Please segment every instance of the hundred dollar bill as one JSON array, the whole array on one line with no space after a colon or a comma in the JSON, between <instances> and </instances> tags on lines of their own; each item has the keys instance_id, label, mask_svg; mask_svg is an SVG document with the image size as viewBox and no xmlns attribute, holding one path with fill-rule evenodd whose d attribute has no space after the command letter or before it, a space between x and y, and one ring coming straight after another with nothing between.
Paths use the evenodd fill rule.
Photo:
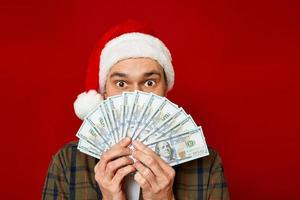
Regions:
<instances>
[{"instance_id":1,"label":"hundred dollar bill","mask_svg":"<svg viewBox=\"0 0 300 200\"><path fill-rule=\"evenodd\" d=\"M83 140L79 140L77 149L81 152L93 157L98 158L96 159L100 159L100 157L102 153L102 151L100 151L89 143L87 141Z\"/></svg>"},{"instance_id":2,"label":"hundred dollar bill","mask_svg":"<svg viewBox=\"0 0 300 200\"><path fill-rule=\"evenodd\" d=\"M164 161L168 163L172 166L180 164L192 160L209 155L209 153L201 127L199 127L193 131L189 131L173 137L162 139L148 145L148 147L158 154Z\"/></svg>"},{"instance_id":3,"label":"hundred dollar bill","mask_svg":"<svg viewBox=\"0 0 300 200\"><path fill-rule=\"evenodd\" d=\"M128 125L127 122L128 115L130 108L129 108L130 106L128 102L129 102L129 96L130 96L133 94L129 92L123 92L123 112L124 116L123 123L124 123L122 133L122 138L126 137L126 133Z\"/></svg>"},{"instance_id":4,"label":"hundred dollar bill","mask_svg":"<svg viewBox=\"0 0 300 200\"><path fill-rule=\"evenodd\" d=\"M122 114L123 105L122 107L123 101L123 96L122 95L118 95L114 96L108 97L106 101L108 102L108 113L110 116L111 121L112 125L113 131L116 135L117 142L118 140L119 142L122 138L122 129L121 124L123 124L123 117L125 117Z\"/></svg>"},{"instance_id":5,"label":"hundred dollar bill","mask_svg":"<svg viewBox=\"0 0 300 200\"><path fill-rule=\"evenodd\" d=\"M188 115L185 119L183 119L179 122L176 124L175 124L167 129L163 130L163 132L155 139L158 139L176 136L181 133L184 132L191 131L189 130L193 130L198 127L197 126L197 125L191 116L192 115Z\"/></svg>"},{"instance_id":6,"label":"hundred dollar bill","mask_svg":"<svg viewBox=\"0 0 300 200\"><path fill-rule=\"evenodd\" d=\"M155 141L156 138L159 138L165 134L165 130L167 130L179 124L185 119L189 116L188 115L183 109L184 108L179 108L177 112L176 112L162 123L155 127L151 130L148 131L150 132L145 131L140 134L138 138L140 141L147 143ZM194 126L193 128L195 128ZM183 130L182 132L184 132Z\"/></svg>"},{"instance_id":7,"label":"hundred dollar bill","mask_svg":"<svg viewBox=\"0 0 300 200\"><path fill-rule=\"evenodd\" d=\"M174 115L164 122L158 129L154 130L153 131L155 137L157 138L163 136L163 135L165 132L165 130L168 130L173 127L177 125L178 124L182 124L181 122L189 116L184 110L183 108L179 108L179 112L175 113L175 115ZM193 127L194 128L198 126ZM181 131L184 132L186 132L185 131ZM188 129L190 130L192 129Z\"/></svg>"},{"instance_id":8,"label":"hundred dollar bill","mask_svg":"<svg viewBox=\"0 0 300 200\"><path fill-rule=\"evenodd\" d=\"M97 106L96 110L95 108L91 113L90 112L86 118L87 121L96 129L99 136L103 138L103 140L109 145L107 146L112 146L114 143L113 137L110 133L110 131L108 127L107 121L105 117L105 114L101 108L101 106Z\"/></svg>"},{"instance_id":9,"label":"hundred dollar bill","mask_svg":"<svg viewBox=\"0 0 300 200\"><path fill-rule=\"evenodd\" d=\"M127 135L129 137L134 138L135 133L138 127L141 122L143 117L145 117L145 114L149 107L148 106L148 105L153 97L153 94L148 93L139 91L135 91L137 100L136 104L132 113L132 117L129 129Z\"/></svg>"},{"instance_id":10,"label":"hundred dollar bill","mask_svg":"<svg viewBox=\"0 0 300 200\"><path fill-rule=\"evenodd\" d=\"M157 129L168 120L172 118L172 116L176 115L180 110L176 104L171 103L168 99L164 98L164 102L163 103L155 112L148 121L139 132L138 136L139 135L141 134L144 135L149 135L150 132ZM138 137L141 138L141 136Z\"/></svg>"},{"instance_id":11,"label":"hundred dollar bill","mask_svg":"<svg viewBox=\"0 0 300 200\"><path fill-rule=\"evenodd\" d=\"M84 121L81 126L76 135L80 140L83 140L92 145L92 146L100 151L104 151L108 149L109 148L109 144L102 138L95 128L88 120L84 120Z\"/></svg>"},{"instance_id":12,"label":"hundred dollar bill","mask_svg":"<svg viewBox=\"0 0 300 200\"><path fill-rule=\"evenodd\" d=\"M151 122L151 120L156 113L165 106L165 98L158 96L150 92L151 96L148 103L147 102L147 106L142 115L142 117L139 121L138 123L139 123L137 127L136 125L134 132L133 139L135 139L139 138L140 133L143 132L143 131L147 125Z\"/></svg>"},{"instance_id":13,"label":"hundred dollar bill","mask_svg":"<svg viewBox=\"0 0 300 200\"><path fill-rule=\"evenodd\" d=\"M130 127L132 122L131 123L133 116L133 111L135 110L135 106L136 106L138 100L138 96L136 92L124 92L123 95L125 106L125 123L123 135L123 138L127 136L130 137L128 131Z\"/></svg>"},{"instance_id":14,"label":"hundred dollar bill","mask_svg":"<svg viewBox=\"0 0 300 200\"><path fill-rule=\"evenodd\" d=\"M106 121L107 126L109 131L109 135L110 135L112 139L112 143L115 144L118 142L117 133L115 133L114 128L112 124L112 121L110 113L109 115L108 103L107 101L103 101L99 106L99 108L103 114Z\"/></svg>"},{"instance_id":15,"label":"hundred dollar bill","mask_svg":"<svg viewBox=\"0 0 300 200\"><path fill-rule=\"evenodd\" d=\"M147 144L152 141L160 140L160 139L178 135L179 134L193 130L198 127L190 115L181 115L175 119L177 119L178 120L172 119L168 124L168 126L163 126L165 127L158 129L160 130L154 130L150 132L142 138L139 140L144 143Z\"/></svg>"}]
</instances>

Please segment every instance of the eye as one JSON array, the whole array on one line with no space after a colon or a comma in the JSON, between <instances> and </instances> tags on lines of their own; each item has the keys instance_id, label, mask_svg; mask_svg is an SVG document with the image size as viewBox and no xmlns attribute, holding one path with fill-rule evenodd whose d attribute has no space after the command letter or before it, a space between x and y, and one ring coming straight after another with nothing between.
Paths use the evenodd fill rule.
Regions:
<instances>
[{"instance_id":1,"label":"eye","mask_svg":"<svg viewBox=\"0 0 300 200\"><path fill-rule=\"evenodd\" d=\"M126 86L126 82L121 80L116 82L116 86L122 88Z\"/></svg>"},{"instance_id":2,"label":"eye","mask_svg":"<svg viewBox=\"0 0 300 200\"><path fill-rule=\"evenodd\" d=\"M152 87L156 85L156 82L153 80L148 80L145 82L145 86L148 87Z\"/></svg>"}]
</instances>

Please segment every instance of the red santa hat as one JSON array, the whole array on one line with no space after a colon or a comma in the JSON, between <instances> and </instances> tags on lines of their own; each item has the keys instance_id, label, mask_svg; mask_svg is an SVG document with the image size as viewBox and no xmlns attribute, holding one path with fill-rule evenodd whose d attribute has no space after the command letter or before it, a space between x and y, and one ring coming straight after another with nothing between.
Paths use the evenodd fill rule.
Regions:
<instances>
[{"instance_id":1,"label":"red santa hat","mask_svg":"<svg viewBox=\"0 0 300 200\"><path fill-rule=\"evenodd\" d=\"M174 84L174 73L171 55L168 49L163 42L156 37L153 30L152 30L146 25L142 23L134 21L128 21L110 29L98 42L94 52L91 56L88 64L88 68L86 76L85 88L85 92L79 94L74 103L74 109L77 116L82 119L100 103L103 98L101 94L103 93L108 73L113 65L122 60L130 58L137 58L141 57L154 59L163 67L167 81L167 91L171 90Z\"/></svg>"}]
</instances>

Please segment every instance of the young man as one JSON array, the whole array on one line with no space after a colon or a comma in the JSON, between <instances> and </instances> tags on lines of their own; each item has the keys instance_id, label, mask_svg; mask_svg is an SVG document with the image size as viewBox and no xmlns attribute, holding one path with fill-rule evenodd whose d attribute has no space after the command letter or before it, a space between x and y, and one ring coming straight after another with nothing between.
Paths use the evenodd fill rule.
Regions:
<instances>
[{"instance_id":1,"label":"young man","mask_svg":"<svg viewBox=\"0 0 300 200\"><path fill-rule=\"evenodd\" d=\"M134 173L134 179L140 186L142 191L140 198L146 200L151 199L155 200L182 199L229 199L221 161L219 156L214 150L210 149L210 155L203 158L185 163L172 168L154 152L140 142L125 138L101 155L100 161L77 151L77 142L69 143L55 155L49 168L43 192L43 199L103 199L107 200L114 199L118 200L127 199L124 190L124 179L129 173ZM114 28L107 32L99 42L98 46L89 63L86 84L86 92L80 94L74 104L75 111L78 117L82 118L104 98L120 94L125 91L132 91L137 90L154 93L161 96L166 96L167 92L172 89L174 82L174 73L169 50L159 39L155 37L152 31L143 24L137 22L129 21ZM133 151L127 147L131 144L135 147ZM131 160L129 156L135 157L136 163Z\"/></svg>"}]
</instances>

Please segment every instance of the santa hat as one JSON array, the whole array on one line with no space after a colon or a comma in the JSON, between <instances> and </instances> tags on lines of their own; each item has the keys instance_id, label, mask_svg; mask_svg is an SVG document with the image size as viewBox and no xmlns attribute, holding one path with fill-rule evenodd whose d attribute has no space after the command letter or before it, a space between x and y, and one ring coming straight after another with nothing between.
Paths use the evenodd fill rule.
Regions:
<instances>
[{"instance_id":1,"label":"santa hat","mask_svg":"<svg viewBox=\"0 0 300 200\"><path fill-rule=\"evenodd\" d=\"M167 91L171 90L174 84L174 73L171 55L168 49L161 40L157 38L152 30L144 24L136 21L128 21L109 30L98 42L95 50L89 60L84 92L79 95L74 103L74 109L77 116L82 119L100 103L103 99L101 93L103 92L108 74L112 66L118 62L125 59L142 57L147 58L151 58L155 60L163 67L167 81Z\"/></svg>"}]
</instances>

